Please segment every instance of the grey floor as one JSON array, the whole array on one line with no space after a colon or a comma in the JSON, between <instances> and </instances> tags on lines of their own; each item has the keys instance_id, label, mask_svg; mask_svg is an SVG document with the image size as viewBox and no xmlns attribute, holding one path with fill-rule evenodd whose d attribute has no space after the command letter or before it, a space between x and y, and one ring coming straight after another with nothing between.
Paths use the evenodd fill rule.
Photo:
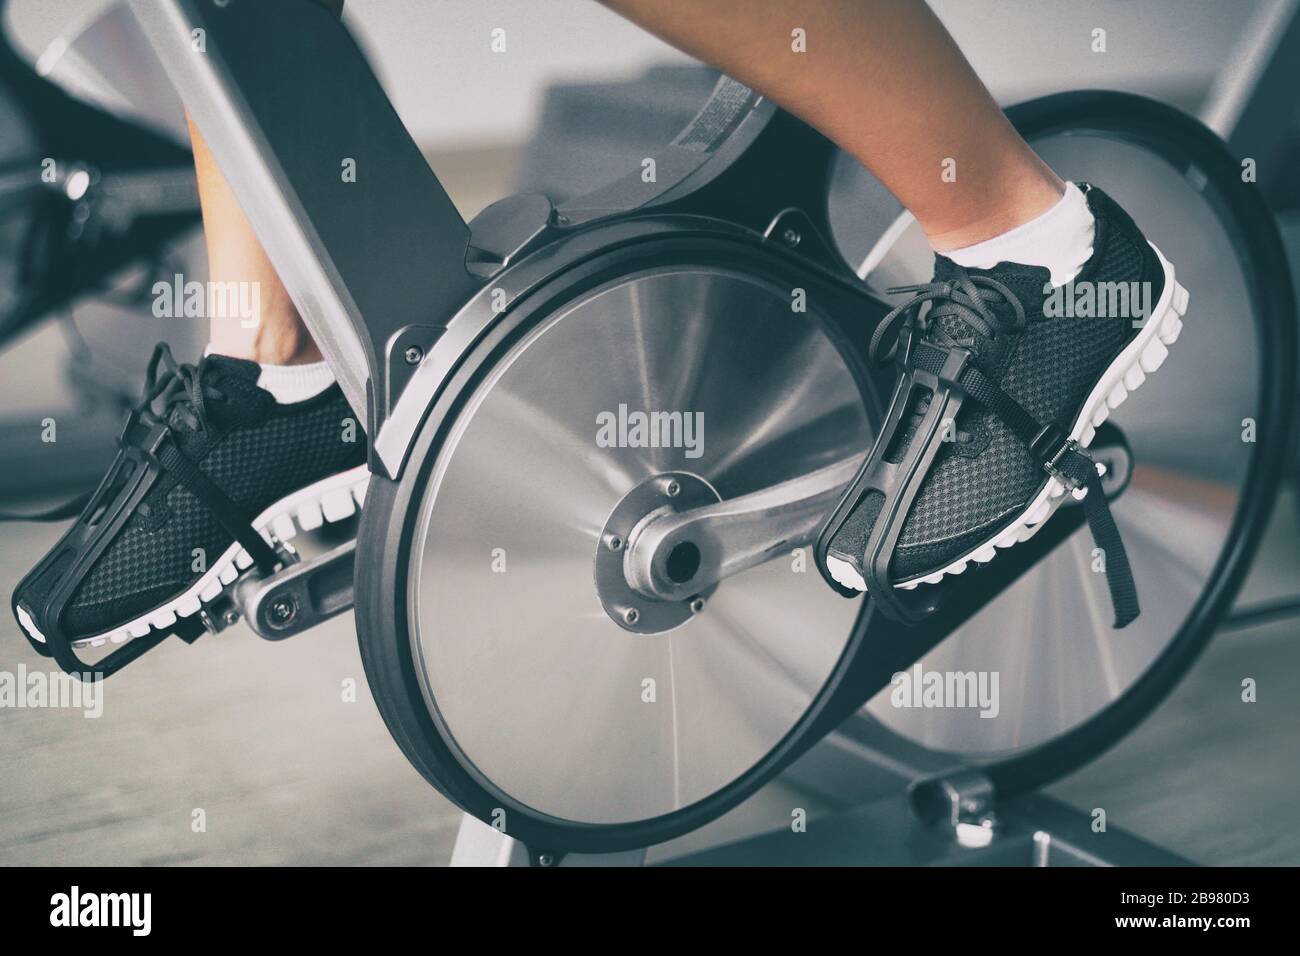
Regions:
<instances>
[{"instance_id":1,"label":"grey floor","mask_svg":"<svg viewBox=\"0 0 1300 956\"><path fill-rule=\"evenodd\" d=\"M1291 620L1218 637L1165 704L1113 751L1048 790L1083 811L1104 807L1109 822L1196 862L1211 865L1300 865L1300 836L1294 824L1294 806L1300 787L1297 753L1300 728L1300 625ZM1259 701L1249 704L1241 701L1241 681L1248 676L1259 682Z\"/></svg>"},{"instance_id":2,"label":"grey floor","mask_svg":"<svg viewBox=\"0 0 1300 956\"><path fill-rule=\"evenodd\" d=\"M1049 788L1050 793L1083 810L1105 807L1109 822L1199 863L1214 865L1300 865L1300 833L1293 822L1300 784L1300 617L1220 632L1168 699L1125 740L1093 763ZM1271 599L1300 594L1300 521L1292 489L1281 498L1271 528L1238 601L1238 607L1256 606ZM1257 696L1254 704L1242 701L1244 679L1255 681Z\"/></svg>"}]
</instances>

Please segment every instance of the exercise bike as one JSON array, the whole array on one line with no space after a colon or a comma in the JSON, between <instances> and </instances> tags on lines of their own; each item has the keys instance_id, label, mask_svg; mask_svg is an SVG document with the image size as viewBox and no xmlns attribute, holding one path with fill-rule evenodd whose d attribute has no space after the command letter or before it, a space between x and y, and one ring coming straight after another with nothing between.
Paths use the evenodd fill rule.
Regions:
<instances>
[{"instance_id":1,"label":"exercise bike","mask_svg":"<svg viewBox=\"0 0 1300 956\"><path fill-rule=\"evenodd\" d=\"M349 399L366 420L372 474L358 538L318 558L236 580L206 617L214 631L242 615L259 635L284 640L353 605L365 672L392 737L426 780L468 813L514 839L533 863L643 848L694 830L734 807L865 705L885 734L969 765L1002 795L1030 790L1097 755L1150 710L1184 673L1229 605L1267 521L1285 455L1295 371L1294 301L1285 262L1271 217L1220 140L1182 112L1132 95L1074 92L1010 109L1015 125L1064 177L1099 181L1144 223L1162 211L1178 224L1153 235L1188 278L1201 318L1187 322L1176 362L1232 370L1219 377L1169 374L1153 381L1138 413L1099 427L1093 447L1148 599L1142 619L1120 634L1107 626L1104 589L1073 507L987 566L942 585L935 613L907 628L826 590L807 554L820 522L870 446L894 377L864 360L872 328L890 308L877 282L918 269L906 220L873 224L879 238L856 268L842 255L827 197L837 177L857 175L825 138L743 85L725 78L682 134L619 181L557 206L543 195L510 196L464 223L420 154L343 24L302 0L132 0L131 7L220 163ZM1002 671L1014 685L998 722L890 709L877 693L919 660L928 669ZM706 425L699 447L595 438L602 415L700 412ZM111 673L135 654L130 643L94 665ZM195 30L206 36L206 55L192 54ZM1222 282L1198 286L1213 265Z\"/></svg>"}]
</instances>

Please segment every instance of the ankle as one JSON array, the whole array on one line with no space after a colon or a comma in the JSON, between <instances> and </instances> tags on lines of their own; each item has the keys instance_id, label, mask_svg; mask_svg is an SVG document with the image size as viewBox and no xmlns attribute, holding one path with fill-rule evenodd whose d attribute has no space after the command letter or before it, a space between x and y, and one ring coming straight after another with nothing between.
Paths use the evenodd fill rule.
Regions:
<instances>
[{"instance_id":1,"label":"ankle","mask_svg":"<svg viewBox=\"0 0 1300 956\"><path fill-rule=\"evenodd\" d=\"M973 201L944 216L917 217L932 247L939 253L974 245L1004 234L1035 219L1053 207L1064 196L1066 184L1048 168L983 192Z\"/></svg>"},{"instance_id":2,"label":"ankle","mask_svg":"<svg viewBox=\"0 0 1300 956\"><path fill-rule=\"evenodd\" d=\"M226 330L213 329L210 350L219 354L254 361L264 365L283 366L306 365L323 361L323 356L313 339L303 330L282 328L269 330L264 325L248 334L231 334Z\"/></svg>"},{"instance_id":3,"label":"ankle","mask_svg":"<svg viewBox=\"0 0 1300 956\"><path fill-rule=\"evenodd\" d=\"M246 357L263 365L276 366L296 366L313 364L323 362L323 354L309 338L305 343L296 343L277 341L255 344L248 355L238 357Z\"/></svg>"},{"instance_id":4,"label":"ankle","mask_svg":"<svg viewBox=\"0 0 1300 956\"><path fill-rule=\"evenodd\" d=\"M961 267L979 269L990 269L1003 262L1048 268L1052 286L1064 285L1078 275L1093 254L1095 231L1095 219L1085 195L1075 184L1068 184L1064 193L1058 201L1039 215L994 236L968 245L942 250L942 254Z\"/></svg>"}]
</instances>

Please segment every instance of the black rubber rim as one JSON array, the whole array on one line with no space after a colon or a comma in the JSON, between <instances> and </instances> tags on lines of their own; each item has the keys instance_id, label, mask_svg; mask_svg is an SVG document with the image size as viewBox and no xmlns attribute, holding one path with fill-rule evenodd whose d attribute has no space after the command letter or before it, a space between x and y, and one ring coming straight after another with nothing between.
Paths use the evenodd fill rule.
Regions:
<instances>
[{"instance_id":1,"label":"black rubber rim","mask_svg":"<svg viewBox=\"0 0 1300 956\"><path fill-rule=\"evenodd\" d=\"M1033 790L1080 768L1116 744L1161 703L1196 660L1214 634L1239 589L1266 528L1284 474L1291 430L1296 378L1296 316L1291 274L1274 218L1254 186L1242 182L1240 163L1214 133L1185 113L1140 96L1102 91L1063 93L1023 104L1007 112L1027 140L1065 132L1116 134L1165 158L1178 170L1197 169L1207 177L1203 192L1220 200L1213 205L1235 243L1257 324L1260 357L1259 430L1233 523L1208 584L1175 637L1135 683L1103 710L1068 732L1026 753L980 765L1000 793L1008 795Z\"/></svg>"}]
</instances>

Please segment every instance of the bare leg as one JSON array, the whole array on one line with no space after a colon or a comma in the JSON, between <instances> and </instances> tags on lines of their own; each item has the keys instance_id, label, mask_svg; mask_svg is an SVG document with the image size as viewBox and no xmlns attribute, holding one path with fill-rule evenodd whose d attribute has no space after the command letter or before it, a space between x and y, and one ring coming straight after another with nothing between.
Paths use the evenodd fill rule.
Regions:
<instances>
[{"instance_id":1,"label":"bare leg","mask_svg":"<svg viewBox=\"0 0 1300 956\"><path fill-rule=\"evenodd\" d=\"M261 310L259 322L249 329L237 318L211 317L210 345L216 353L276 365L292 365L319 362L322 356L301 318L201 135L191 120L190 130L209 261L209 279L214 282L258 283ZM344 0L316 0L340 14Z\"/></svg>"},{"instance_id":2,"label":"bare leg","mask_svg":"<svg viewBox=\"0 0 1300 956\"><path fill-rule=\"evenodd\" d=\"M259 320L251 329L237 317L213 316L210 321L210 342L213 352L275 365L301 364L321 361L321 355L231 190L197 129L190 123L190 129L203 217L211 282L258 283L261 309Z\"/></svg>"},{"instance_id":3,"label":"bare leg","mask_svg":"<svg viewBox=\"0 0 1300 956\"><path fill-rule=\"evenodd\" d=\"M821 131L873 172L916 217L933 246L940 252L971 245L1009 231L1049 209L1063 194L1064 184L1016 133L938 19L922 0L602 0L605 4L665 40L765 94ZM806 52L794 52L792 30L805 30ZM955 161L955 181L944 181L945 160Z\"/></svg>"}]
</instances>

